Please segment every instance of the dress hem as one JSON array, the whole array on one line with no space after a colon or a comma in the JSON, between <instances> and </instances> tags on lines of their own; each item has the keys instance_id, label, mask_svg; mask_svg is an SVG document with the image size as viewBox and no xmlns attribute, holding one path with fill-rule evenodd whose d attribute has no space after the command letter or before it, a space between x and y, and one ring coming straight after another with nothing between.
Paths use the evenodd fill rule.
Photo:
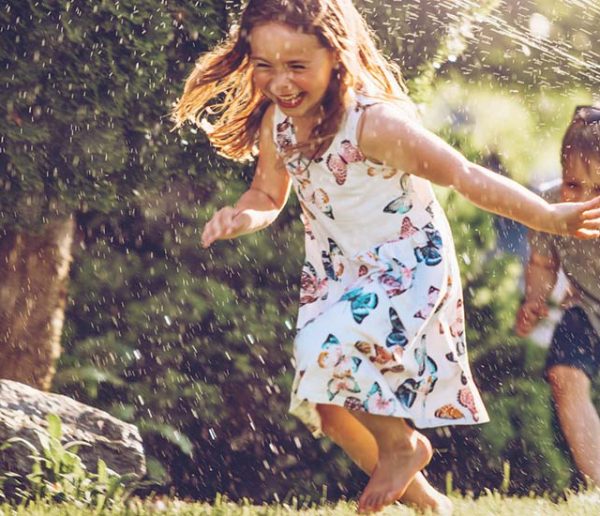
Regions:
<instances>
[{"instance_id":1,"label":"dress hem","mask_svg":"<svg viewBox=\"0 0 600 516\"><path fill-rule=\"evenodd\" d=\"M295 416L307 426L311 432L313 436L317 438L325 436L322 430L321 419L319 414L315 406L316 404L333 405L348 409L344 404L336 400L330 400L324 397L320 393L315 395L304 396L302 401L293 400L290 405L289 413ZM487 413L479 415L479 420L469 419L449 419L429 418L416 420L408 415L398 415L399 410L391 414L375 414L371 412L370 414L407 419L413 423L416 428L420 429L435 428L447 426L467 426L484 424L490 421L489 417ZM307 418L306 410L310 411L311 419Z\"/></svg>"}]
</instances>

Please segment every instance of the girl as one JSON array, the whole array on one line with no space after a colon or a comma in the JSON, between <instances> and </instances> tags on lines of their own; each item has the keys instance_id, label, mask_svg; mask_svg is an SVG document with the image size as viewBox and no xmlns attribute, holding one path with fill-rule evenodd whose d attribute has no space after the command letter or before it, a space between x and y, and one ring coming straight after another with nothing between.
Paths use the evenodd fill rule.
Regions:
<instances>
[{"instance_id":1,"label":"girl","mask_svg":"<svg viewBox=\"0 0 600 516\"><path fill-rule=\"evenodd\" d=\"M369 30L349 0L249 0L238 27L222 45L199 60L173 113L178 125L189 119L202 124L205 114L211 115L209 138L218 151L234 159L249 158L257 145L257 164L253 183L234 206L220 209L204 227L202 246L257 231L271 224L283 208L292 185L302 205L307 257L301 275L300 308L294 350L297 367L290 409L316 434L324 431L347 452L371 477L357 505L360 512L374 512L402 497L405 502L449 512L451 502L428 484L420 472L433 456L430 442L413 427L484 423L488 418L467 363L459 273L448 223L432 191L430 181L454 188L483 209L513 218L537 230L592 239L600 234L600 198L584 203L549 204L510 180L471 163L416 121L396 67L384 59L373 43Z\"/></svg>"}]
</instances>

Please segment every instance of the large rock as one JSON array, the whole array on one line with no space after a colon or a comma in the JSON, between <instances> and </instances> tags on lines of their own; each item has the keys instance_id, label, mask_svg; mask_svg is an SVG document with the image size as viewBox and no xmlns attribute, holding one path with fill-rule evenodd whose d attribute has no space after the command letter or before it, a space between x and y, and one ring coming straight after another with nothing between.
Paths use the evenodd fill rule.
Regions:
<instances>
[{"instance_id":1,"label":"large rock","mask_svg":"<svg viewBox=\"0 0 600 516\"><path fill-rule=\"evenodd\" d=\"M125 423L102 411L86 405L65 396L42 392L23 384L8 380L0 380L0 444L12 437L18 436L27 440L40 450L41 446L35 430L47 430L47 415L53 413L60 417L62 423L63 443L75 440L87 442L92 446L80 446L78 453L89 471L96 471L98 457L103 459L109 468L120 474L134 473L141 477L145 475L146 467L142 441L137 428L133 425ZM21 444L15 444L0 453L0 473L9 471L23 475L31 472L31 460L26 457L31 453Z\"/></svg>"}]
</instances>

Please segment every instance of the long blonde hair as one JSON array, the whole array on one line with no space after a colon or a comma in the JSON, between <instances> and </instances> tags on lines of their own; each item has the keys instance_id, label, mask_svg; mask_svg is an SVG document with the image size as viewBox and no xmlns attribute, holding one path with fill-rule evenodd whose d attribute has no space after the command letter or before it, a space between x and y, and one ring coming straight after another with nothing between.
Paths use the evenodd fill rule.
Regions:
<instances>
[{"instance_id":1,"label":"long blonde hair","mask_svg":"<svg viewBox=\"0 0 600 516\"><path fill-rule=\"evenodd\" d=\"M177 128L189 120L202 127L206 126L202 119L208 118L210 128L207 136L218 152L232 159L243 160L250 158L255 144L263 115L271 101L256 88L252 79L252 67L249 56L250 52L249 35L254 26L268 22L285 23L305 33L315 35L323 46L337 53L339 62L322 103L322 116L310 135L313 141L323 141L336 132L349 98L348 92L352 89L374 96L401 101L410 104L399 68L384 57L375 44L372 33L350 0L249 0L241 15L239 25L234 27L229 37L215 49L200 57L193 71L186 80L184 91L173 110L173 118Z\"/></svg>"}]
</instances>

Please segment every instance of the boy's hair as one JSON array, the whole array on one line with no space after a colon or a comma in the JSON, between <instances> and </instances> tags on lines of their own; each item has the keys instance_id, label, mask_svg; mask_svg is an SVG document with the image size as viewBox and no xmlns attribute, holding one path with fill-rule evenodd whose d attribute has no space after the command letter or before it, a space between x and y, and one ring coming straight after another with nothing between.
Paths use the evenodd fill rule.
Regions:
<instances>
[{"instance_id":1,"label":"boy's hair","mask_svg":"<svg viewBox=\"0 0 600 516\"><path fill-rule=\"evenodd\" d=\"M374 43L372 33L350 0L249 0L241 15L238 26L234 27L229 37L219 46L201 57L186 82L183 94L174 108L173 117L177 128L189 119L202 127L205 115L210 115L208 137L218 151L229 158L241 160L250 158L256 141L262 118L270 102L254 85L252 79L252 68L249 57L250 50L249 35L253 27L270 22L286 23L304 33L315 35L323 46L335 52L340 62L333 72L330 86L324 98L320 120L310 136L318 145L336 132L349 99L348 93L351 88L375 96L402 101L410 106L399 68L384 57Z\"/></svg>"},{"instance_id":2,"label":"boy's hair","mask_svg":"<svg viewBox=\"0 0 600 516\"><path fill-rule=\"evenodd\" d=\"M579 157L588 160L593 157L600 160L600 107L596 106L578 106L575 110L573 117L567 130L563 138L561 152L561 161L563 172L565 171L571 159Z\"/></svg>"}]
</instances>

